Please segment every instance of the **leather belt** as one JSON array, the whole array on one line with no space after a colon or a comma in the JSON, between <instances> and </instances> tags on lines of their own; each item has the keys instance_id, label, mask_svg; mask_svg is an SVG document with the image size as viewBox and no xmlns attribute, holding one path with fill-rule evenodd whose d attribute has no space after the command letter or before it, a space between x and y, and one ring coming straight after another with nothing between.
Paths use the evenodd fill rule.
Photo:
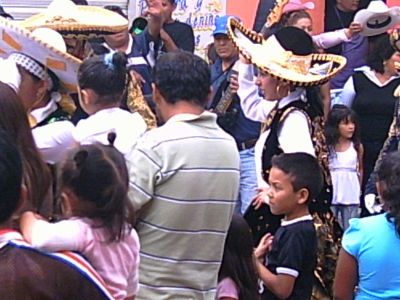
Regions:
<instances>
[{"instance_id":1,"label":"leather belt","mask_svg":"<svg viewBox=\"0 0 400 300\"><path fill-rule=\"evenodd\" d=\"M239 151L246 150L254 147L258 139L250 139L252 140L248 140L240 143L237 143L237 147Z\"/></svg>"}]
</instances>

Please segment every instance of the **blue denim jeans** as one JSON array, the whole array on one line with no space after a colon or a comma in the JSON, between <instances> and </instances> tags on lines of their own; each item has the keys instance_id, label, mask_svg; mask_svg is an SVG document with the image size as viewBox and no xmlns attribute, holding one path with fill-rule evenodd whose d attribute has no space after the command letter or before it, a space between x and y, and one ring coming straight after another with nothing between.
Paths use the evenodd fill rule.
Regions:
<instances>
[{"instance_id":1,"label":"blue denim jeans","mask_svg":"<svg viewBox=\"0 0 400 300\"><path fill-rule=\"evenodd\" d=\"M236 211L243 215L251 203L256 194L257 185L257 181L255 167L255 157L254 146L253 148L240 151L240 184L239 199Z\"/></svg>"}]
</instances>

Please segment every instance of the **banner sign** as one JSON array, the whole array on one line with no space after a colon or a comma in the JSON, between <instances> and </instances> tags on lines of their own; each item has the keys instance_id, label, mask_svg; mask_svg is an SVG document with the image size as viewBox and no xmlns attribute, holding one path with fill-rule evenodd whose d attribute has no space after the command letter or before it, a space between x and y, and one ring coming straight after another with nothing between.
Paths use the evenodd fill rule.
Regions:
<instances>
[{"instance_id":1,"label":"banner sign","mask_svg":"<svg viewBox=\"0 0 400 300\"><path fill-rule=\"evenodd\" d=\"M182 22L188 23L194 29L195 43L195 53L204 58L207 45L213 42L212 34L214 27L215 20L217 16L226 14L226 0L176 0L177 9L174 12L174 18ZM136 15L143 15L143 12L147 9L146 0L136 0Z\"/></svg>"}]
</instances>

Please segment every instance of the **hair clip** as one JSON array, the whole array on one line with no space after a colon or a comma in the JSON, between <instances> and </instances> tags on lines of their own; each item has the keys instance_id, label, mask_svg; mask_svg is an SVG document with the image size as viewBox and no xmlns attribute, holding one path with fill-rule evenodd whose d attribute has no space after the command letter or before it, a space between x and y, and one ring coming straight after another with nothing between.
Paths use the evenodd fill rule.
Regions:
<instances>
[{"instance_id":1,"label":"hair clip","mask_svg":"<svg viewBox=\"0 0 400 300\"><path fill-rule=\"evenodd\" d=\"M88 156L88 151L86 150L80 150L80 151L76 153L73 159L74 159L76 165L78 169L82 168L82 167L86 160Z\"/></svg>"},{"instance_id":2,"label":"hair clip","mask_svg":"<svg viewBox=\"0 0 400 300\"><path fill-rule=\"evenodd\" d=\"M116 138L116 134L113 130L112 132L109 132L107 136L107 139L109 143L109 146L114 147L114 143Z\"/></svg>"},{"instance_id":3,"label":"hair clip","mask_svg":"<svg viewBox=\"0 0 400 300\"><path fill-rule=\"evenodd\" d=\"M111 51L113 52L110 52L104 55L103 61L106 66L110 69L114 69L115 67L113 63L113 57L115 52Z\"/></svg>"}]
</instances>

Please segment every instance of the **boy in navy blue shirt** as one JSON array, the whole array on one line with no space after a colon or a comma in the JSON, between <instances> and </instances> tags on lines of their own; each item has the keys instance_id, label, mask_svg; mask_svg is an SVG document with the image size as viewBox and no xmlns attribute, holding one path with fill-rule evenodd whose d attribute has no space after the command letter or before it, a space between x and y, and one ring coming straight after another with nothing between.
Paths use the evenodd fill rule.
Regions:
<instances>
[{"instance_id":1,"label":"boy in navy blue shirt","mask_svg":"<svg viewBox=\"0 0 400 300\"><path fill-rule=\"evenodd\" d=\"M313 282L313 272L316 265L317 253L317 239L312 217L309 212L308 203L322 190L323 176L318 161L311 155L304 153L291 153L278 155L272 159L272 166L269 177L269 203L272 213L276 215L284 215L281 226L273 237L269 234L265 235L261 240L259 245L255 251L259 276L264 284L264 290L262 294L262 299L300 299L305 300L311 298ZM267 252L267 265L265 266L259 259L263 257Z\"/></svg>"}]
</instances>

